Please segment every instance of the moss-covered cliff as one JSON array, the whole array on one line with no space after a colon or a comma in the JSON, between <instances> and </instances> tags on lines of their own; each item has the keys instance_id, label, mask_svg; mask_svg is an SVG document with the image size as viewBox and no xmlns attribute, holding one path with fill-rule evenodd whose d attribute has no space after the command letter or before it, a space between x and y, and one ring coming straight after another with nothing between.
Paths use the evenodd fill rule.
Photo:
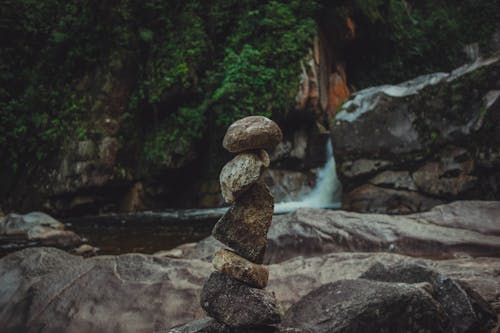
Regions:
<instances>
[{"instance_id":1,"label":"moss-covered cliff","mask_svg":"<svg viewBox=\"0 0 500 333\"><path fill-rule=\"evenodd\" d=\"M328 85L338 64L346 68L343 77L352 90L375 83L401 80L425 72L449 69L464 61L462 50L465 44L479 40L482 49L488 50L487 40L497 27L500 11L496 1L406 1L402 0L276 1L193 1L127 0L117 1L5 0L2 6L0 29L2 35L0 89L0 198L3 210L43 208L54 210L89 205L114 210L139 187L136 182L146 180L155 185L147 190L151 197L160 197L165 206L178 204L180 183L188 194L199 190L192 182L217 173L223 155L216 147L223 129L234 120L247 114L261 114L274 117L286 127L293 121L302 69L300 63L315 51L314 36L319 36L323 58L318 67L321 85ZM310 123L325 121L323 105L332 106L327 102L304 105Z\"/></svg>"}]
</instances>

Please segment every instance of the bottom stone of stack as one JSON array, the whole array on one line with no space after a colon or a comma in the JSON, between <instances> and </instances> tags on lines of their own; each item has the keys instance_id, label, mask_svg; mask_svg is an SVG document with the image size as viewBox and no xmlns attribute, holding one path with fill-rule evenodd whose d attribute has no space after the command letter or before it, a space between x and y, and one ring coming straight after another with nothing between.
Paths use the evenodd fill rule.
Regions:
<instances>
[{"instance_id":1,"label":"bottom stone of stack","mask_svg":"<svg viewBox=\"0 0 500 333\"><path fill-rule=\"evenodd\" d=\"M268 269L262 265L253 263L233 252L225 249L219 249L214 255L212 263L215 269L234 279L244 283L252 287L264 289L267 285L269 273Z\"/></svg>"},{"instance_id":2,"label":"bottom stone of stack","mask_svg":"<svg viewBox=\"0 0 500 333\"><path fill-rule=\"evenodd\" d=\"M222 273L217 271L212 273L203 287L201 294L201 305L208 315L214 318L218 321L232 327L247 327L264 326L278 324L282 319L282 313L279 308L277 300L274 294L261 289L253 288L236 280L234 280Z\"/></svg>"},{"instance_id":3,"label":"bottom stone of stack","mask_svg":"<svg viewBox=\"0 0 500 333\"><path fill-rule=\"evenodd\" d=\"M306 331L298 331L282 330L276 327L271 326L249 327L240 327L234 328L219 322L212 318L204 318L202 319L196 320L173 328L168 331L168 333L297 333L301 333Z\"/></svg>"}]
</instances>

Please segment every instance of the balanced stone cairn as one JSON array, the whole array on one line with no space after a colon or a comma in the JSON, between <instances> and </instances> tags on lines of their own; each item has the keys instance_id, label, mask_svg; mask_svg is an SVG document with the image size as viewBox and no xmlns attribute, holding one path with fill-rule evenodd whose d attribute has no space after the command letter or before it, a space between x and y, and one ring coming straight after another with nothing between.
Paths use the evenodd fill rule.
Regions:
<instances>
[{"instance_id":1,"label":"balanced stone cairn","mask_svg":"<svg viewBox=\"0 0 500 333\"><path fill-rule=\"evenodd\" d=\"M216 224L212 232L213 236L232 250L220 249L214 254L213 265L216 271L212 273L203 287L201 295L201 306L213 319L232 328L262 328L262 333L267 326L278 324L283 317L274 294L264 290L268 281L269 270L262 265L267 242L267 233L272 219L274 207L274 199L268 188L261 179L262 172L268 167L270 162L268 153L264 149L274 148L282 139L282 132L276 123L266 117L258 116L251 116L236 121L228 128L223 141L223 146L227 151L239 154L224 166L220 175L221 192L226 202L233 205Z\"/></svg>"}]
</instances>

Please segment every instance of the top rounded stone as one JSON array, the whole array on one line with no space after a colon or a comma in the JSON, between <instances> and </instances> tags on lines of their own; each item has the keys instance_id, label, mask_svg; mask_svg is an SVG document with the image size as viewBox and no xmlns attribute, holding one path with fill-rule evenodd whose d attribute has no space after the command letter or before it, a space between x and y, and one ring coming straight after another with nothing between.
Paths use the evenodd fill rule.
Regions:
<instances>
[{"instance_id":1,"label":"top rounded stone","mask_svg":"<svg viewBox=\"0 0 500 333\"><path fill-rule=\"evenodd\" d=\"M236 153L248 150L263 149L273 148L282 140L283 136L280 128L274 121L262 116L249 116L236 121L231 125L229 127L223 139L223 147L230 152Z\"/></svg>"}]
</instances>

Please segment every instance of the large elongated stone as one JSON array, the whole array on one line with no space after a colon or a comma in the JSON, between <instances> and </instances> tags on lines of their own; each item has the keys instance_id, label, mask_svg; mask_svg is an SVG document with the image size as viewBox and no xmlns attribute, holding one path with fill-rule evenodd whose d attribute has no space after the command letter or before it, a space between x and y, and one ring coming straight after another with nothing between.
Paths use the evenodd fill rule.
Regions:
<instances>
[{"instance_id":1,"label":"large elongated stone","mask_svg":"<svg viewBox=\"0 0 500 333\"><path fill-rule=\"evenodd\" d=\"M222 217L213 228L212 235L218 240L235 250L235 252L255 263L262 263L267 241L267 233L272 220L274 205L274 198L265 184L260 180L244 193L240 197L237 201Z\"/></svg>"},{"instance_id":2,"label":"large elongated stone","mask_svg":"<svg viewBox=\"0 0 500 333\"><path fill-rule=\"evenodd\" d=\"M215 254L212 263L215 269L231 277L232 278L256 288L265 288L268 281L269 272L267 268L262 265L255 264L247 260L233 252L224 249L220 249Z\"/></svg>"},{"instance_id":3,"label":"large elongated stone","mask_svg":"<svg viewBox=\"0 0 500 333\"><path fill-rule=\"evenodd\" d=\"M258 154L250 153L243 153L238 155L226 164L221 171L219 179L220 179L221 191L226 202L231 203L251 186L258 181L262 173L267 166L269 166L269 155L263 150L259 150Z\"/></svg>"},{"instance_id":4,"label":"large elongated stone","mask_svg":"<svg viewBox=\"0 0 500 333\"><path fill-rule=\"evenodd\" d=\"M277 324L281 321L282 317L276 298L273 294L261 289L253 288L231 278L220 272L213 272L203 287L201 294L201 306L210 316L221 322L233 327L258 326Z\"/></svg>"},{"instance_id":5,"label":"large elongated stone","mask_svg":"<svg viewBox=\"0 0 500 333\"><path fill-rule=\"evenodd\" d=\"M250 116L241 119L233 123L228 129L223 140L223 147L230 152L240 152L248 150L273 148L282 140L283 136L280 128L274 121L262 116Z\"/></svg>"}]
</instances>

